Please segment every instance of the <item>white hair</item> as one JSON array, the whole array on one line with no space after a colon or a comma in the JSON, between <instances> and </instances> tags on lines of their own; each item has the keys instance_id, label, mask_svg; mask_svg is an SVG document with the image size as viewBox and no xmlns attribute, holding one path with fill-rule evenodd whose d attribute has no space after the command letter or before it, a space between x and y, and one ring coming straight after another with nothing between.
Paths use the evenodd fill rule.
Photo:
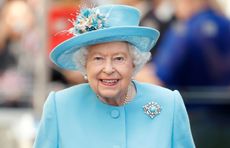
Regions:
<instances>
[{"instance_id":1,"label":"white hair","mask_svg":"<svg viewBox=\"0 0 230 148\"><path fill-rule=\"evenodd\" d=\"M151 57L151 53L149 52L142 52L136 47L128 43L128 47L129 53L130 53L133 60L134 67L133 76L135 76L141 69L150 59ZM74 58L73 61L75 61L76 66L77 66L79 71L84 75L86 74L86 61L88 53L87 47L85 47L80 49L76 52L75 53L73 57Z\"/></svg>"}]
</instances>

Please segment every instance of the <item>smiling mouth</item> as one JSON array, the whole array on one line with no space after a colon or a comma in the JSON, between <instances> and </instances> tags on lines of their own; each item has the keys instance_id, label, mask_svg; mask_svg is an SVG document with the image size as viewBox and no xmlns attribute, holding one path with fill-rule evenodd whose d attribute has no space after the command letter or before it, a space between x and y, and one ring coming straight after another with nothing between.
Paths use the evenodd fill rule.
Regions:
<instances>
[{"instance_id":1,"label":"smiling mouth","mask_svg":"<svg viewBox=\"0 0 230 148\"><path fill-rule=\"evenodd\" d=\"M116 85L119 81L119 79L100 79L101 83L106 86L112 86Z\"/></svg>"}]
</instances>

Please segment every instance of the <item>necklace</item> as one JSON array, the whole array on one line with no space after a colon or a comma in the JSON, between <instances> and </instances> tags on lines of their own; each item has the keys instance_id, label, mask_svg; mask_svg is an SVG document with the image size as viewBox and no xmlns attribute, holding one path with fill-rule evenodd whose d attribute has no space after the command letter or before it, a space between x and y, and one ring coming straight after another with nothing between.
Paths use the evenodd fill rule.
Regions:
<instances>
[{"instance_id":1,"label":"necklace","mask_svg":"<svg viewBox=\"0 0 230 148\"><path fill-rule=\"evenodd\" d=\"M132 91L133 83L131 82L129 86L128 87L128 88L126 96L123 101L121 105L123 105L127 104L131 101L133 96L132 97L133 93L133 89ZM130 91L130 95L129 93Z\"/></svg>"},{"instance_id":2,"label":"necklace","mask_svg":"<svg viewBox=\"0 0 230 148\"><path fill-rule=\"evenodd\" d=\"M126 99L124 99L122 104L120 105L124 105L127 104L131 101L128 97L127 95L125 98Z\"/></svg>"}]
</instances>

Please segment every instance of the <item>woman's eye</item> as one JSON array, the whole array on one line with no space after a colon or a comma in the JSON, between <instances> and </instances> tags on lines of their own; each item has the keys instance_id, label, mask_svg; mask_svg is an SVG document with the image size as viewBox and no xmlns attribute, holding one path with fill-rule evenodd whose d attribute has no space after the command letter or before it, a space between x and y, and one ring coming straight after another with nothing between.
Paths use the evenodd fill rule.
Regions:
<instances>
[{"instance_id":1,"label":"woman's eye","mask_svg":"<svg viewBox=\"0 0 230 148\"><path fill-rule=\"evenodd\" d=\"M125 57L121 56L117 56L119 57L115 57L114 60L115 63L120 64L125 62Z\"/></svg>"},{"instance_id":2,"label":"woman's eye","mask_svg":"<svg viewBox=\"0 0 230 148\"><path fill-rule=\"evenodd\" d=\"M115 60L118 61L124 61L124 57L116 57Z\"/></svg>"},{"instance_id":3,"label":"woman's eye","mask_svg":"<svg viewBox=\"0 0 230 148\"><path fill-rule=\"evenodd\" d=\"M103 58L101 57L94 57L94 60L97 61L103 60Z\"/></svg>"}]
</instances>

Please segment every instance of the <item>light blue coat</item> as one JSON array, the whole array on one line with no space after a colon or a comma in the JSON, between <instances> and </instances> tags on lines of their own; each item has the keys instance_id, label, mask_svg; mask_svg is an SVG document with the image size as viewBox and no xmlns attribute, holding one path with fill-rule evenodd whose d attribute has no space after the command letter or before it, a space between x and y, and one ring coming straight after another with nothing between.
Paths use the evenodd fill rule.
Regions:
<instances>
[{"instance_id":1,"label":"light blue coat","mask_svg":"<svg viewBox=\"0 0 230 148\"><path fill-rule=\"evenodd\" d=\"M191 133L188 116L182 99L178 91L171 91L167 89L149 84L134 81L137 90L137 94L133 101L123 106L111 106L101 102L88 84L81 84L61 91L49 93L50 94L45 104L43 113L36 139L34 145L35 148L193 148L195 147ZM152 101L158 103L162 109L161 113L152 119L148 115L144 113L143 106Z\"/></svg>"}]
</instances>

